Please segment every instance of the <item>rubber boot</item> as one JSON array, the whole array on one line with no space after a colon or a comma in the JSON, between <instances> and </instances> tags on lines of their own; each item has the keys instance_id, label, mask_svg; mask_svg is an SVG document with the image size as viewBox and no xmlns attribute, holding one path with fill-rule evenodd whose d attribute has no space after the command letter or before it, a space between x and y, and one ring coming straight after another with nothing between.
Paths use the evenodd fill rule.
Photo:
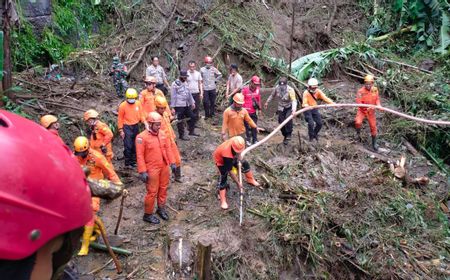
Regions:
<instances>
[{"instance_id":1,"label":"rubber boot","mask_svg":"<svg viewBox=\"0 0 450 280\"><path fill-rule=\"evenodd\" d=\"M378 151L377 138L376 136L372 136L372 147L374 151Z\"/></svg>"},{"instance_id":2,"label":"rubber boot","mask_svg":"<svg viewBox=\"0 0 450 280\"><path fill-rule=\"evenodd\" d=\"M361 131L361 129L360 128L356 128L357 140L358 142L362 142Z\"/></svg>"},{"instance_id":3,"label":"rubber boot","mask_svg":"<svg viewBox=\"0 0 450 280\"><path fill-rule=\"evenodd\" d=\"M248 171L245 175L247 183L256 187L260 186L260 185L254 178L253 173L252 171Z\"/></svg>"},{"instance_id":4,"label":"rubber boot","mask_svg":"<svg viewBox=\"0 0 450 280\"><path fill-rule=\"evenodd\" d=\"M99 237L97 236L101 236L101 232L100 229L96 223L94 226L94 230L92 236L90 238L90 242L92 242L97 241L95 240Z\"/></svg>"},{"instance_id":5,"label":"rubber boot","mask_svg":"<svg viewBox=\"0 0 450 280\"><path fill-rule=\"evenodd\" d=\"M176 166L175 173L175 181L180 183L182 182L181 177L181 168L179 165L177 168Z\"/></svg>"},{"instance_id":6,"label":"rubber boot","mask_svg":"<svg viewBox=\"0 0 450 280\"><path fill-rule=\"evenodd\" d=\"M226 199L226 189L223 189L219 191L220 198L221 204L221 208L225 210L228 209L228 205Z\"/></svg>"},{"instance_id":7,"label":"rubber boot","mask_svg":"<svg viewBox=\"0 0 450 280\"><path fill-rule=\"evenodd\" d=\"M94 230L94 226L85 226L82 238L82 245L80 250L78 254L78 256L83 256L88 255L90 242L90 239L92 235Z\"/></svg>"}]
</instances>

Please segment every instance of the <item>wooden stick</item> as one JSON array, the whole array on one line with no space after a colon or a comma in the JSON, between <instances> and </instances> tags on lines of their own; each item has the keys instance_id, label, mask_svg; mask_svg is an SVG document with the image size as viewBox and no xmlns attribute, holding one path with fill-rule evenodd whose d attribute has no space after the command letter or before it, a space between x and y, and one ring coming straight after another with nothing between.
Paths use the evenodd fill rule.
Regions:
<instances>
[{"instance_id":1,"label":"wooden stick","mask_svg":"<svg viewBox=\"0 0 450 280\"><path fill-rule=\"evenodd\" d=\"M129 192L124 192L122 195L120 206L120 208L118 218L114 232L115 235L119 234L118 233L118 231L122 217L123 213L123 209L124 201L128 193Z\"/></svg>"},{"instance_id":2,"label":"wooden stick","mask_svg":"<svg viewBox=\"0 0 450 280\"><path fill-rule=\"evenodd\" d=\"M110 260L100 267L93 270L87 273L90 274L94 274L100 271L110 264L113 260L114 259L110 259Z\"/></svg>"},{"instance_id":3,"label":"wooden stick","mask_svg":"<svg viewBox=\"0 0 450 280\"><path fill-rule=\"evenodd\" d=\"M117 272L118 274L122 273L122 268L120 262L115 254L111 248L109 241L106 235L106 231L102 222L99 217L95 217L95 222L98 226L100 230L101 234L106 246L108 249L108 251L112 258L116 267Z\"/></svg>"},{"instance_id":4,"label":"wooden stick","mask_svg":"<svg viewBox=\"0 0 450 280\"><path fill-rule=\"evenodd\" d=\"M384 61L390 63L396 64L402 66L408 67L416 70L421 71L428 74L433 74L433 72L428 70L423 69L416 66L411 65L404 63L395 61L388 59L381 59Z\"/></svg>"}]
</instances>

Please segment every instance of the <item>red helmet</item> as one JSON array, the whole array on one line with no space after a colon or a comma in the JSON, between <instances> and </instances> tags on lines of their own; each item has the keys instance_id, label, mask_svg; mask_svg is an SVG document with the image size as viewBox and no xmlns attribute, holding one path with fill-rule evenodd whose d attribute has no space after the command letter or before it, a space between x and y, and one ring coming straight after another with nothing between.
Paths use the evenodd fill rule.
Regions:
<instances>
[{"instance_id":1,"label":"red helmet","mask_svg":"<svg viewBox=\"0 0 450 280\"><path fill-rule=\"evenodd\" d=\"M260 85L261 83L260 79L259 77L255 75L255 77L254 75L251 79L251 82L256 85Z\"/></svg>"},{"instance_id":2,"label":"red helmet","mask_svg":"<svg viewBox=\"0 0 450 280\"><path fill-rule=\"evenodd\" d=\"M212 57L208 56L205 56L204 61L205 63L209 64L213 63L213 61Z\"/></svg>"},{"instance_id":3,"label":"red helmet","mask_svg":"<svg viewBox=\"0 0 450 280\"><path fill-rule=\"evenodd\" d=\"M21 259L29 256L50 240L57 236L83 226L92 218L91 195L82 170L79 164L69 149L43 127L21 117L0 109L0 225L0 259L15 260Z\"/></svg>"}]
</instances>

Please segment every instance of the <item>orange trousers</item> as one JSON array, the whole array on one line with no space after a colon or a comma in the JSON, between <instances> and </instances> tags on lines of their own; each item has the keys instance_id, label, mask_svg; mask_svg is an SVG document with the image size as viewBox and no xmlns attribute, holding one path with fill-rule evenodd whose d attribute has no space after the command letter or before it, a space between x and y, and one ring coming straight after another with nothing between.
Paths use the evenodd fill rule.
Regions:
<instances>
[{"instance_id":1,"label":"orange trousers","mask_svg":"<svg viewBox=\"0 0 450 280\"><path fill-rule=\"evenodd\" d=\"M159 167L153 168L148 170L149 179L146 185L147 193L145 197L144 205L146 214L153 214L154 210L155 202L155 198L157 201L158 207L162 207L165 205L167 196L167 190L169 182L170 174L168 165L163 167Z\"/></svg>"},{"instance_id":2,"label":"orange trousers","mask_svg":"<svg viewBox=\"0 0 450 280\"><path fill-rule=\"evenodd\" d=\"M170 150L172 153L175 159L175 165L178 167L182 166L181 165L181 158L180 153L175 141L171 140L170 143Z\"/></svg>"},{"instance_id":3,"label":"orange trousers","mask_svg":"<svg viewBox=\"0 0 450 280\"><path fill-rule=\"evenodd\" d=\"M365 118L367 117L369 124L372 136L376 136L377 135L377 131L376 120L375 110L373 110L363 109L359 108L356 115L355 122L355 128L360 129Z\"/></svg>"},{"instance_id":4,"label":"orange trousers","mask_svg":"<svg viewBox=\"0 0 450 280\"><path fill-rule=\"evenodd\" d=\"M107 146L106 144L107 152L105 156L102 152L100 147L93 147L93 149L103 154L107 160L111 165L112 163L112 161L114 154L113 155L112 145L110 142Z\"/></svg>"},{"instance_id":5,"label":"orange trousers","mask_svg":"<svg viewBox=\"0 0 450 280\"><path fill-rule=\"evenodd\" d=\"M91 220L85 225L87 226L94 226L95 220L96 215L97 213L100 209L100 198L98 197L92 197L91 200L92 198L91 204L93 212L93 216Z\"/></svg>"}]
</instances>

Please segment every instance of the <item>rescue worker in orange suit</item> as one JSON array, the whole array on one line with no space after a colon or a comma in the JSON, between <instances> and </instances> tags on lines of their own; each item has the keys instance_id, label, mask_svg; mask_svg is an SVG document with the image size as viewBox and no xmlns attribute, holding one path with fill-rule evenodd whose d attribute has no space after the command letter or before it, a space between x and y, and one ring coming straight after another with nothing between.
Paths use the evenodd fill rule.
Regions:
<instances>
[{"instance_id":1,"label":"rescue worker in orange suit","mask_svg":"<svg viewBox=\"0 0 450 280\"><path fill-rule=\"evenodd\" d=\"M112 163L113 154L112 145L113 134L108 125L98 119L100 114L92 108L84 113L84 120L89 126L91 130L90 147L95 150L102 153L106 158L111 165Z\"/></svg>"},{"instance_id":2,"label":"rescue worker in orange suit","mask_svg":"<svg viewBox=\"0 0 450 280\"><path fill-rule=\"evenodd\" d=\"M60 122L59 124L58 119L56 116L52 115L45 115L40 118L40 124L50 132L56 136L63 142L59 134Z\"/></svg>"},{"instance_id":3,"label":"rescue worker in orange suit","mask_svg":"<svg viewBox=\"0 0 450 280\"><path fill-rule=\"evenodd\" d=\"M0 222L0 278L4 280L40 280L61 279L61 273L65 274L63 280L74 274L66 265L72 257L74 252L78 251L80 238L83 232L83 226L92 218L91 197L84 175L76 159L58 139L42 129L40 125L10 112L0 110L0 179ZM25 154L27 160L21 160Z\"/></svg>"},{"instance_id":4,"label":"rescue worker in orange suit","mask_svg":"<svg viewBox=\"0 0 450 280\"><path fill-rule=\"evenodd\" d=\"M151 112L147 119L149 123L149 128L139 134L136 139L137 161L140 179L146 184L147 193L145 197L145 212L143 218L144 221L154 224L159 224L160 220L154 214L155 200L157 200L157 209L156 213L164 220L169 220L169 216L165 208L167 194L167 190L169 182L169 166L174 174L176 167L172 151L170 149L170 139L160 130L162 121L161 115L156 112Z\"/></svg>"},{"instance_id":5,"label":"rescue worker in orange suit","mask_svg":"<svg viewBox=\"0 0 450 280\"><path fill-rule=\"evenodd\" d=\"M226 198L226 193L229 188L227 180L228 175L230 175L232 179L237 185L240 189L242 187L237 176L234 172L231 172L233 168L238 168L238 159L241 153L245 148L245 141L243 137L239 136L235 136L224 142L217 147L213 154L213 157L216 165L219 170L220 174L218 185L218 190L222 209L228 209L228 206ZM242 163L242 171L245 175L247 183L254 186L258 186L260 185L254 178L253 173L250 169L250 166L248 162L244 160Z\"/></svg>"},{"instance_id":6,"label":"rescue worker in orange suit","mask_svg":"<svg viewBox=\"0 0 450 280\"><path fill-rule=\"evenodd\" d=\"M160 96L164 97L164 93L160 90L156 88L157 80L155 77L151 76L146 76L144 80L146 87L147 88L140 92L139 100L143 108L146 117L150 112L154 112L156 109L154 101L156 96Z\"/></svg>"},{"instance_id":7,"label":"rescue worker in orange suit","mask_svg":"<svg viewBox=\"0 0 450 280\"><path fill-rule=\"evenodd\" d=\"M304 91L303 96L303 100L302 107L306 108L307 107L317 106L317 100L322 100L328 104L334 104L334 102L325 95L318 87L318 80L314 78L310 78L308 81L308 88ZM321 115L318 109L314 109L304 112L305 119L308 124L308 130L309 142L314 140L318 141L318 134L322 127L322 122Z\"/></svg>"},{"instance_id":8,"label":"rescue worker in orange suit","mask_svg":"<svg viewBox=\"0 0 450 280\"><path fill-rule=\"evenodd\" d=\"M224 111L223 115L222 132L221 130L222 137L224 141L231 137L238 136L245 136L246 131L245 124L246 123L253 129L257 130L257 126L254 122L245 108L243 108L244 100L244 96L240 93L236 93L233 97L233 104Z\"/></svg>"},{"instance_id":9,"label":"rescue worker in orange suit","mask_svg":"<svg viewBox=\"0 0 450 280\"><path fill-rule=\"evenodd\" d=\"M168 102L164 96L157 96L155 99L156 112L160 114L162 118L161 125L161 131L163 131L165 135L169 138L170 146L169 148L173 155L175 162L176 167L174 173L175 181L181 182L181 158L179 150L176 143L176 135L171 125L171 122L173 118L168 110L167 111L168 106Z\"/></svg>"},{"instance_id":10,"label":"rescue worker in orange suit","mask_svg":"<svg viewBox=\"0 0 450 280\"><path fill-rule=\"evenodd\" d=\"M146 129L148 129L148 125L145 119L145 114L142 107L141 103L137 100L138 96L137 91L133 88L128 88L126 92L126 101L124 101L119 105L118 114L118 127L120 135L123 140L124 144L124 149L125 167L136 167L136 150L135 141L136 137L139 133L139 123L141 122L145 124Z\"/></svg>"},{"instance_id":11,"label":"rescue worker in orange suit","mask_svg":"<svg viewBox=\"0 0 450 280\"><path fill-rule=\"evenodd\" d=\"M378 151L377 138L377 133L376 118L375 109L371 108L358 108L355 120L355 127L357 132L358 140L362 141L360 132L361 130L362 123L367 116L371 132L372 140L372 146L373 150ZM374 76L370 75L366 75L364 79L364 86L358 90L356 98L356 103L361 104L369 104L374 105L381 106L378 88L374 84Z\"/></svg>"},{"instance_id":12,"label":"rescue worker in orange suit","mask_svg":"<svg viewBox=\"0 0 450 280\"><path fill-rule=\"evenodd\" d=\"M122 183L115 171L113 167L108 161L102 153L97 151L90 147L89 141L86 137L80 136L75 139L74 144L74 153L77 157L79 164L83 167L89 168L90 173L88 178L98 180L106 178L113 183L121 185ZM89 245L91 241L95 240L95 236L93 239L94 225L95 217L100 208L100 198L96 197L92 197L92 203L93 217L85 226L82 241L82 245L78 255L81 256L87 255L89 251Z\"/></svg>"}]
</instances>

